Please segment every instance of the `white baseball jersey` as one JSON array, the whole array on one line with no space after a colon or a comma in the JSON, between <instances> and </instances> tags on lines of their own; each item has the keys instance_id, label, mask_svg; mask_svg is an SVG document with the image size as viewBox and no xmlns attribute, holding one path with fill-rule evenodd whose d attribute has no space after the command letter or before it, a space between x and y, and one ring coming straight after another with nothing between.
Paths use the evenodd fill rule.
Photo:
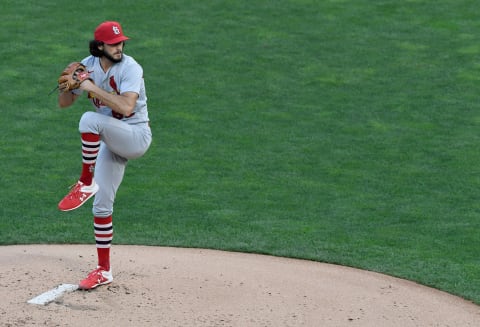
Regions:
<instances>
[{"instance_id":1,"label":"white baseball jersey","mask_svg":"<svg viewBox=\"0 0 480 327\"><path fill-rule=\"evenodd\" d=\"M115 112L110 108L105 105L98 99L89 94L88 97L98 113L117 118L131 124L145 123L149 121L148 114L146 94L142 67L130 56L123 54L122 61L113 65L107 72L104 72L100 64L100 57L89 56L81 61L87 68L91 78L97 86L108 92L115 94L121 94L127 92L133 92L139 94L133 113L127 117ZM76 89L74 94L82 94L82 90Z\"/></svg>"}]
</instances>

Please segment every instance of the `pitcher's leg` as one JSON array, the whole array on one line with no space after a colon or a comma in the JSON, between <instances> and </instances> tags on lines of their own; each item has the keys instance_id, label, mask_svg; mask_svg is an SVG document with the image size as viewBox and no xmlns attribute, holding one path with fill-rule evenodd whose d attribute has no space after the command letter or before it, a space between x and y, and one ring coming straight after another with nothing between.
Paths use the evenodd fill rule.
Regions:
<instances>
[{"instance_id":1,"label":"pitcher's leg","mask_svg":"<svg viewBox=\"0 0 480 327\"><path fill-rule=\"evenodd\" d=\"M137 158L141 156L146 152L150 145L152 136L150 128L147 123L143 124L131 125L123 121L107 116L99 114L95 112L87 112L82 115L79 126L80 133L88 133L99 134L102 140L108 147L111 151L124 158L131 159Z\"/></svg>"},{"instance_id":2,"label":"pitcher's leg","mask_svg":"<svg viewBox=\"0 0 480 327\"><path fill-rule=\"evenodd\" d=\"M89 198L93 197L98 190L98 186L94 180L94 170L99 149L101 136L98 130L94 128L90 129L88 126L94 126L95 116L87 113L82 116L79 126L81 136L82 170L79 179L69 192L58 204L58 208L63 211L68 211L76 209L85 203Z\"/></svg>"},{"instance_id":3,"label":"pitcher's leg","mask_svg":"<svg viewBox=\"0 0 480 327\"><path fill-rule=\"evenodd\" d=\"M87 290L92 289L100 285L111 283L113 281L113 277L110 265L110 249L113 236L113 232L112 215L107 217L94 217L94 230L98 260L97 267L91 272L79 284L79 288Z\"/></svg>"},{"instance_id":4,"label":"pitcher's leg","mask_svg":"<svg viewBox=\"0 0 480 327\"><path fill-rule=\"evenodd\" d=\"M99 186L99 190L95 196L93 207L94 223L94 230L98 261L97 268L88 275L84 280L80 282L80 287L84 289L89 289L112 282L113 278L110 260L110 250L113 238L113 206L115 199L116 193L123 179L125 168L128 161L110 151L110 150L102 141L97 159L96 172L96 182Z\"/></svg>"},{"instance_id":5,"label":"pitcher's leg","mask_svg":"<svg viewBox=\"0 0 480 327\"><path fill-rule=\"evenodd\" d=\"M113 214L113 206L115 199L116 193L122 181L128 160L115 154L108 148L104 142L102 142L98 156L95 171L95 180L99 187L99 189L95 196L93 204L93 215L99 217L107 217Z\"/></svg>"}]
</instances>

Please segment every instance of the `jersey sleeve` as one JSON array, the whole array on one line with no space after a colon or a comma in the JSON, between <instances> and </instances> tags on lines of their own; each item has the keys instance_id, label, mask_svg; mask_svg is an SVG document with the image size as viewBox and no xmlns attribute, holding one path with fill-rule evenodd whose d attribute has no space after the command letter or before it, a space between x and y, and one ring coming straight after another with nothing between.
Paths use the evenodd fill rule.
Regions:
<instances>
[{"instance_id":1,"label":"jersey sleeve","mask_svg":"<svg viewBox=\"0 0 480 327\"><path fill-rule=\"evenodd\" d=\"M134 62L128 65L125 70L121 80L120 91L122 93L128 92L132 92L140 94L142 85L143 75L143 69L138 63Z\"/></svg>"}]
</instances>

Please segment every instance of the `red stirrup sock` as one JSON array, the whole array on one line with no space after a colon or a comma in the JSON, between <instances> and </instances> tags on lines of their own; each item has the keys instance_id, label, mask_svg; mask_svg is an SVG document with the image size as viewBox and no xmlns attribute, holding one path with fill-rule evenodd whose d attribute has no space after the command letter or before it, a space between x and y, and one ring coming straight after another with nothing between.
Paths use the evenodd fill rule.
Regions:
<instances>
[{"instance_id":1,"label":"red stirrup sock","mask_svg":"<svg viewBox=\"0 0 480 327\"><path fill-rule=\"evenodd\" d=\"M105 270L110 271L110 250L111 244L113 237L113 231L112 216L101 218L103 217L94 217L94 227L96 244L98 259L98 266L102 267Z\"/></svg>"},{"instance_id":2,"label":"red stirrup sock","mask_svg":"<svg viewBox=\"0 0 480 327\"><path fill-rule=\"evenodd\" d=\"M81 133L82 149L82 172L80 177L80 181L86 185L91 185L94 173L94 169L100 145L100 135L91 133Z\"/></svg>"}]
</instances>

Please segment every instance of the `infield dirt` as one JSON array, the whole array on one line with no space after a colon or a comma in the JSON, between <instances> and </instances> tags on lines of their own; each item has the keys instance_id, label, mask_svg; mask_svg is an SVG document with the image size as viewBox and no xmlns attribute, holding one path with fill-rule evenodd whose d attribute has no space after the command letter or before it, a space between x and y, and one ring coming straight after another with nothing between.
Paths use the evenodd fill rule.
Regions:
<instances>
[{"instance_id":1,"label":"infield dirt","mask_svg":"<svg viewBox=\"0 0 480 327\"><path fill-rule=\"evenodd\" d=\"M480 326L480 307L472 303L446 293L403 280L376 273L339 266L309 261L212 250L112 245L112 264L114 283L89 291L74 291L45 306L26 303L30 299L63 283L78 283L96 264L95 245L16 245L1 247L0 266L0 326L217 326L356 326L457 326Z\"/></svg>"}]
</instances>

